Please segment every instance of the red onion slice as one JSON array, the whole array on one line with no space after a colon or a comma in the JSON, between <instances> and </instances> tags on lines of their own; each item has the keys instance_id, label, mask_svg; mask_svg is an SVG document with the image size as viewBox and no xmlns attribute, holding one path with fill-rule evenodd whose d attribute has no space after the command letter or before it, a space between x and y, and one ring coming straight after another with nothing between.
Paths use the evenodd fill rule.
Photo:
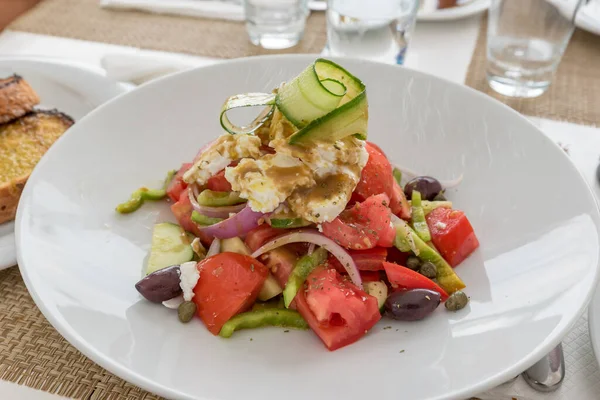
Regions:
<instances>
[{"instance_id":1,"label":"red onion slice","mask_svg":"<svg viewBox=\"0 0 600 400\"><path fill-rule=\"evenodd\" d=\"M227 219L216 224L208 226L201 226L200 229L207 234L216 237L214 238L224 239L242 236L246 234L246 233L259 225L259 220L264 217L263 213L254 211L248 206L247 206L238 213Z\"/></svg>"},{"instance_id":2,"label":"red onion slice","mask_svg":"<svg viewBox=\"0 0 600 400\"><path fill-rule=\"evenodd\" d=\"M253 253L252 257L256 258L269 251L284 245L292 243L310 243L324 248L340 261L342 265L346 270L352 281L356 285L362 289L362 281L358 270L354 261L347 251L331 239L323 235L316 230L312 229L303 230L295 231L281 235L266 243Z\"/></svg>"}]
</instances>

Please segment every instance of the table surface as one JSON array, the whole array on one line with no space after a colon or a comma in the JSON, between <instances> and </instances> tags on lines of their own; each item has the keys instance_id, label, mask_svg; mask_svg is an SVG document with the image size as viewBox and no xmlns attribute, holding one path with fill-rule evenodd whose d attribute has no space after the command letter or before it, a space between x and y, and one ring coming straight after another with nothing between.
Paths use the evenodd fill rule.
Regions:
<instances>
[{"instance_id":1,"label":"table surface","mask_svg":"<svg viewBox=\"0 0 600 400\"><path fill-rule=\"evenodd\" d=\"M416 27L406 61L405 66L463 84L474 48L479 28L480 17L475 17L458 21L436 22L419 22ZM101 58L105 55L113 53L130 54L141 51L136 48L11 31L0 32L0 56L46 56L62 58L99 67ZM595 188L596 194L600 199L600 187L593 184L593 170L598 161L598 155L589 150L600 148L600 129L586 127L540 119L533 119L534 123L551 137L570 147L571 158ZM61 397L0 380L0 398L7 399L45 400L62 399ZM185 55L177 55L198 65L205 65L213 63L215 59ZM142 51L148 54L173 54L154 51Z\"/></svg>"}]
</instances>

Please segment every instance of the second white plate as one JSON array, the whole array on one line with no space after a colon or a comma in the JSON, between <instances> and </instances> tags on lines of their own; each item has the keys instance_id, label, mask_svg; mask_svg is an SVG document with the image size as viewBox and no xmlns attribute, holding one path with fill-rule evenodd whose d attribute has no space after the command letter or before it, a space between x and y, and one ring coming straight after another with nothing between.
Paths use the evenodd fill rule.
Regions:
<instances>
[{"instance_id":1,"label":"second white plate","mask_svg":"<svg viewBox=\"0 0 600 400\"><path fill-rule=\"evenodd\" d=\"M103 70L89 66L50 58L16 57L0 57L0 79L15 74L22 76L39 95L41 102L38 108L45 109L57 109L69 115L77 121L99 105L128 90L125 86L110 79L103 75ZM14 222L0 224L0 270L16 265L16 253L14 241Z\"/></svg>"}]
</instances>

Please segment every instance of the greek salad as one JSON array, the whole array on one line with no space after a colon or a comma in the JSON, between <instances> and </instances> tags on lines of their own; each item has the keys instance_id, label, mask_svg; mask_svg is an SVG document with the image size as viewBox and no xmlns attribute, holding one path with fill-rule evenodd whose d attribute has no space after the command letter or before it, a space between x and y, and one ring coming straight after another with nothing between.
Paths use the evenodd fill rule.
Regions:
<instances>
[{"instance_id":1,"label":"greek salad","mask_svg":"<svg viewBox=\"0 0 600 400\"><path fill-rule=\"evenodd\" d=\"M383 317L410 322L428 317L443 302L447 310L456 311L468 305L464 284L454 269L480 245L467 216L446 199L444 184L432 177L416 176L406 182L407 171L394 167L379 146L367 140L368 108L365 84L341 66L327 59L318 59L297 76L269 93L251 93L232 96L225 102L219 119L225 132L200 150L193 161L168 174L163 189L142 188L134 192L128 201L117 206L116 211L125 214L139 209L145 201L167 200L178 224L163 222L154 226L150 253L143 278L134 286L145 299L176 310L181 323L198 317L212 334L228 339L238 330L269 326L313 330L329 350L335 350L358 341ZM258 105L263 111L247 126L234 125L227 115L231 109Z\"/></svg>"}]
</instances>

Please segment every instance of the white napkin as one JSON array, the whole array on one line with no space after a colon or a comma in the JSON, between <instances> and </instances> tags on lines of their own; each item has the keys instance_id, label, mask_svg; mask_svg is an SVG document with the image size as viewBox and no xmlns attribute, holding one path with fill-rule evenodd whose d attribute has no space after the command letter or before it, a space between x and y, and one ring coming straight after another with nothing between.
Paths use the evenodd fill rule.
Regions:
<instances>
[{"instance_id":1,"label":"white napkin","mask_svg":"<svg viewBox=\"0 0 600 400\"><path fill-rule=\"evenodd\" d=\"M576 16L575 21L577 26L581 28L597 35L600 35L600 0L590 0L588 3L583 5L580 9Z\"/></svg>"},{"instance_id":2,"label":"white napkin","mask_svg":"<svg viewBox=\"0 0 600 400\"><path fill-rule=\"evenodd\" d=\"M140 85L157 78L196 67L216 62L216 60L203 59L193 60L188 58L173 56L149 54L143 51L127 54L114 53L104 55L101 60L101 65L105 70L107 76L117 81L130 83L136 85Z\"/></svg>"},{"instance_id":3,"label":"white napkin","mask_svg":"<svg viewBox=\"0 0 600 400\"><path fill-rule=\"evenodd\" d=\"M231 2L215 0L100 0L100 6L104 8L114 9L137 10L160 14L165 14L227 20L241 21L245 20L243 7L239 4Z\"/></svg>"},{"instance_id":4,"label":"white napkin","mask_svg":"<svg viewBox=\"0 0 600 400\"><path fill-rule=\"evenodd\" d=\"M550 3L557 7L558 11L564 16L569 19L571 19L576 11L575 18L575 24L580 28L595 34L600 35L600 0L582 0L583 4L577 9L580 0L546 0Z\"/></svg>"}]
</instances>

